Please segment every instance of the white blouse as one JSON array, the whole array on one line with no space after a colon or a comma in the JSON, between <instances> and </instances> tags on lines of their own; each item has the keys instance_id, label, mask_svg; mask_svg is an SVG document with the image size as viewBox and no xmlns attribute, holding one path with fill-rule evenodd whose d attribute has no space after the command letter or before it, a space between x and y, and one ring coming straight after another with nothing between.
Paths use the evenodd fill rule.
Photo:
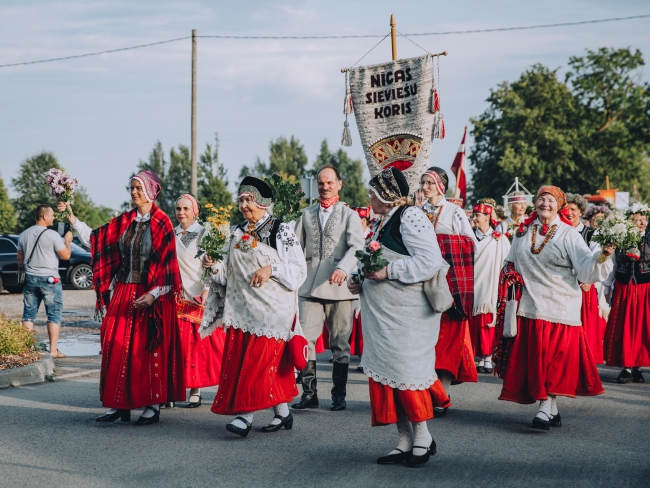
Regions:
<instances>
[{"instance_id":1,"label":"white blouse","mask_svg":"<svg viewBox=\"0 0 650 488\"><path fill-rule=\"evenodd\" d=\"M440 215L437 219L437 224L435 229L435 233L457 235L470 237L476 245L477 240L465 211L456 205L448 201L443 197L437 204L432 205L427 201L421 208L424 212L434 214L436 217L442 211Z\"/></svg>"},{"instance_id":2,"label":"white blouse","mask_svg":"<svg viewBox=\"0 0 650 488\"><path fill-rule=\"evenodd\" d=\"M292 291L298 290L307 277L307 267L303 251L301 247L298 239L290 225L282 223L279 227L276 237L277 247L278 254L282 262L277 264L272 265L272 276L288 289ZM228 261L228 255L226 254L223 261L216 264L213 269L216 273L210 278L217 283L225 286L227 282L225 270L227 269ZM255 230L266 223L271 216L267 213L255 225Z\"/></svg>"}]
</instances>

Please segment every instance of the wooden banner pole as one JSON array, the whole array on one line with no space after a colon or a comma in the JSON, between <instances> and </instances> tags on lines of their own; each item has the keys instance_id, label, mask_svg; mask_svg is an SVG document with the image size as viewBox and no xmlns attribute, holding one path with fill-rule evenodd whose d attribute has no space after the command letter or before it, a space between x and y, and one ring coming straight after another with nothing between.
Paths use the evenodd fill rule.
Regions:
<instances>
[{"instance_id":1,"label":"wooden banner pole","mask_svg":"<svg viewBox=\"0 0 650 488\"><path fill-rule=\"evenodd\" d=\"M392 52L392 58L393 60L397 60L397 54L396 33L396 23L394 14L391 14L390 22L391 30Z\"/></svg>"}]
</instances>

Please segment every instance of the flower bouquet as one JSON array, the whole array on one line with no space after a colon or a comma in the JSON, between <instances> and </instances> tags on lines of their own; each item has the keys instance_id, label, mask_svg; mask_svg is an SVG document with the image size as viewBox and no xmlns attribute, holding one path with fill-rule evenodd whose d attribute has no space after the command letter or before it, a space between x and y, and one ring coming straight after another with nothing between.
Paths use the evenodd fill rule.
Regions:
<instances>
[{"instance_id":1,"label":"flower bouquet","mask_svg":"<svg viewBox=\"0 0 650 488\"><path fill-rule=\"evenodd\" d=\"M365 250L360 250L356 251L355 256L361 263L361 266L359 270L359 275L361 283L362 283L367 273L371 273L379 271L389 264L389 261L381 257L382 255L383 249L380 243L376 240L370 240L365 247Z\"/></svg>"},{"instance_id":2,"label":"flower bouquet","mask_svg":"<svg viewBox=\"0 0 650 488\"><path fill-rule=\"evenodd\" d=\"M203 254L207 254L210 258L216 261L222 261L226 253L225 248L228 243L230 236L230 227L229 222L232 206L220 207L218 209L211 204L206 204L206 208L212 213L203 224L205 232L198 246L197 258L201 257ZM213 274L211 268L205 268L201 279L204 281Z\"/></svg>"},{"instance_id":3,"label":"flower bouquet","mask_svg":"<svg viewBox=\"0 0 650 488\"><path fill-rule=\"evenodd\" d=\"M602 246L611 245L625 251L626 256L630 259L637 260L641 257L638 245L641 240L642 236L637 226L628 218L623 214L619 212L613 212L608 216L598 220L598 227L592 238L596 242Z\"/></svg>"},{"instance_id":4,"label":"flower bouquet","mask_svg":"<svg viewBox=\"0 0 650 488\"><path fill-rule=\"evenodd\" d=\"M56 198L58 202L63 202L73 204L74 202L74 191L78 186L78 180L65 172L65 169L51 168L43 174L49 186L51 195ZM68 208L63 212L57 213L55 217L59 220L63 220L70 212Z\"/></svg>"}]
</instances>

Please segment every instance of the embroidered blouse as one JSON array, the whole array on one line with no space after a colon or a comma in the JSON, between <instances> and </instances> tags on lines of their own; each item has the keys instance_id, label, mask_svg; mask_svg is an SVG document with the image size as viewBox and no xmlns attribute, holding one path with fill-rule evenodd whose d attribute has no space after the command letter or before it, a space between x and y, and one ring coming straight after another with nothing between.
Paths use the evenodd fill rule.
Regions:
<instances>
[{"instance_id":1,"label":"embroidered blouse","mask_svg":"<svg viewBox=\"0 0 650 488\"><path fill-rule=\"evenodd\" d=\"M454 204L449 202L443 197L437 204L432 205L427 201L421 208L425 213L434 215L434 222L444 206L445 210L437 219L437 225L435 229L436 233L443 234L451 234L470 237L476 245L476 238L468 218L464 210ZM451 211L446 207L450 207L454 211Z\"/></svg>"}]
</instances>

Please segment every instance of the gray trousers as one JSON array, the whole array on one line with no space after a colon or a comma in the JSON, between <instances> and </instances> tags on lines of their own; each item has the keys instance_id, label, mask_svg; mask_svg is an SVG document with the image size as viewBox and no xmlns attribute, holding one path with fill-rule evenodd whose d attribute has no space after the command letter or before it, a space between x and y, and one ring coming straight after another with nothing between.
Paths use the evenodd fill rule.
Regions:
<instances>
[{"instance_id":1,"label":"gray trousers","mask_svg":"<svg viewBox=\"0 0 650 488\"><path fill-rule=\"evenodd\" d=\"M349 340L352 332L353 314L353 300L344 300L340 301L322 300L300 297L299 310L300 324L309 343L309 351L308 360L316 360L315 345L322 332L324 320L329 332L329 344L335 362L349 364L350 360L350 347Z\"/></svg>"}]
</instances>

